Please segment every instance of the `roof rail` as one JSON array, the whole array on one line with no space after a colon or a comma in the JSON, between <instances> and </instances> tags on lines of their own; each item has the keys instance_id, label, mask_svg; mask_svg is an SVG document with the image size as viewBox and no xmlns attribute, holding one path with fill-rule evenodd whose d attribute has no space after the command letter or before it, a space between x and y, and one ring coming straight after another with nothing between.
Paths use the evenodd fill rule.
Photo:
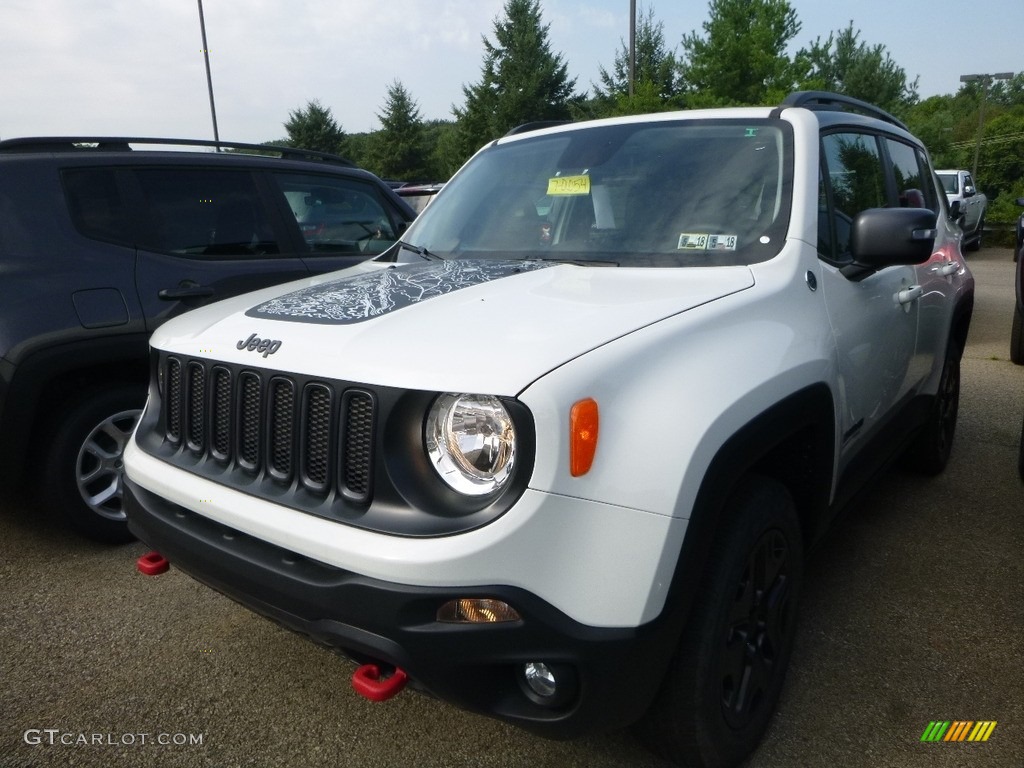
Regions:
<instances>
[{"instance_id":1,"label":"roof rail","mask_svg":"<svg viewBox=\"0 0 1024 768\"><path fill-rule=\"evenodd\" d=\"M574 121L569 120L547 120L545 121L535 121L527 123L514 127L505 134L505 137L550 127L554 127L568 124Z\"/></svg>"},{"instance_id":2,"label":"roof rail","mask_svg":"<svg viewBox=\"0 0 1024 768\"><path fill-rule=\"evenodd\" d=\"M859 113L879 119L894 125L904 130L909 130L906 124L891 114L872 104L846 95L823 91L799 91L789 94L779 106L777 112L787 107L802 107L813 110L841 111Z\"/></svg>"},{"instance_id":3,"label":"roof rail","mask_svg":"<svg viewBox=\"0 0 1024 768\"><path fill-rule=\"evenodd\" d=\"M32 152L95 151L131 151L133 144L197 147L210 147L218 149L243 150L267 154L272 153L282 158L320 161L355 167L354 163L346 158L333 154L299 148L257 144L208 140L141 137L108 137L85 136L81 137L30 137L9 139L0 141L0 152Z\"/></svg>"}]
</instances>

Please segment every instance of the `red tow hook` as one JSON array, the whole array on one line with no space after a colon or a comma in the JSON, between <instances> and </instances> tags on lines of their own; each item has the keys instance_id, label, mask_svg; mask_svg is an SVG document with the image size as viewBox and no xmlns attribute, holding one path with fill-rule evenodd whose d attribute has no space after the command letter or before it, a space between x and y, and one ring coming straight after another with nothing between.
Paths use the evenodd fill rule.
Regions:
<instances>
[{"instance_id":1,"label":"red tow hook","mask_svg":"<svg viewBox=\"0 0 1024 768\"><path fill-rule=\"evenodd\" d=\"M371 701L380 702L386 701L401 692L408 681L408 676L402 669L396 668L391 676L383 679L379 666L375 664L363 664L353 673L352 684L355 691Z\"/></svg>"},{"instance_id":2,"label":"red tow hook","mask_svg":"<svg viewBox=\"0 0 1024 768\"><path fill-rule=\"evenodd\" d=\"M164 573L169 570L170 564L168 560L158 552L152 551L138 558L136 565L138 571L145 575L152 576L158 575Z\"/></svg>"}]
</instances>

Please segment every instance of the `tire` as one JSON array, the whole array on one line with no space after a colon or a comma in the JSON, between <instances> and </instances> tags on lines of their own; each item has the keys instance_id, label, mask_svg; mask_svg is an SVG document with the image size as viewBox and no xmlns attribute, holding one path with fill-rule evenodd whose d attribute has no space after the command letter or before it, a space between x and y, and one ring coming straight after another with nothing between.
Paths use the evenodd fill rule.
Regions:
<instances>
[{"instance_id":1,"label":"tire","mask_svg":"<svg viewBox=\"0 0 1024 768\"><path fill-rule=\"evenodd\" d=\"M67 401L61 409L62 420L56 425L46 451L41 482L42 497L47 508L67 523L72 529L89 538L106 543L125 543L135 539L128 530L123 504L123 451L138 420L145 401L145 388L120 385L115 387L89 390Z\"/></svg>"},{"instance_id":2,"label":"tire","mask_svg":"<svg viewBox=\"0 0 1024 768\"><path fill-rule=\"evenodd\" d=\"M985 223L983 216L979 221L970 241L967 246L968 250L972 251L976 251L980 250L982 246L984 225Z\"/></svg>"},{"instance_id":3,"label":"tire","mask_svg":"<svg viewBox=\"0 0 1024 768\"><path fill-rule=\"evenodd\" d=\"M636 728L638 737L654 752L681 766L734 766L755 749L763 736L780 694L794 641L797 605L803 574L802 536L794 505L786 488L772 479L753 476L743 479L727 505L719 534L709 554L709 562L692 612L662 686L648 713Z\"/></svg>"},{"instance_id":4,"label":"tire","mask_svg":"<svg viewBox=\"0 0 1024 768\"><path fill-rule=\"evenodd\" d=\"M1024 326L1024 317L1022 317L1021 310L1019 305L1015 305L1011 328L1010 353L1010 358L1013 363L1019 365L1024 365Z\"/></svg>"},{"instance_id":5,"label":"tire","mask_svg":"<svg viewBox=\"0 0 1024 768\"><path fill-rule=\"evenodd\" d=\"M906 457L908 466L913 470L926 475L936 475L945 470L952 448L958 413L960 389L960 349L951 341L947 349L938 389L933 402L929 419L921 432L908 449Z\"/></svg>"}]
</instances>

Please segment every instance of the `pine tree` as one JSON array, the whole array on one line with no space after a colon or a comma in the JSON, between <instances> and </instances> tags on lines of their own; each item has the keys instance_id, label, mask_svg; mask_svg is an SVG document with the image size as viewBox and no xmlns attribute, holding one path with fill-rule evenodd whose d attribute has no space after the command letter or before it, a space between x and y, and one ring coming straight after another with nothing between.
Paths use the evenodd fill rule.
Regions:
<instances>
[{"instance_id":1,"label":"pine tree","mask_svg":"<svg viewBox=\"0 0 1024 768\"><path fill-rule=\"evenodd\" d=\"M370 143L367 162L368 168L383 178L426 181L428 176L425 142L425 128L417 105L400 81L396 80L387 88L387 101L382 112L377 115L383 128L373 134Z\"/></svg>"},{"instance_id":2,"label":"pine tree","mask_svg":"<svg viewBox=\"0 0 1024 768\"><path fill-rule=\"evenodd\" d=\"M709 7L710 19L703 24L704 37L694 32L684 36L682 42L683 52L681 72L690 105L703 106L738 104L755 105L776 103L795 87L798 70L785 53L787 45L799 32L801 26L794 11L786 0L711 0Z\"/></svg>"},{"instance_id":3,"label":"pine tree","mask_svg":"<svg viewBox=\"0 0 1024 768\"><path fill-rule=\"evenodd\" d=\"M594 115L633 114L681 107L678 65L675 53L666 49L663 22L655 22L652 9L648 8L646 12L642 10L637 20L635 43L634 89L632 99L629 94L629 46L625 40L621 40L621 46L615 57L611 72L600 66L599 71L600 84L594 86L595 98Z\"/></svg>"},{"instance_id":4,"label":"pine tree","mask_svg":"<svg viewBox=\"0 0 1024 768\"><path fill-rule=\"evenodd\" d=\"M847 28L829 36L824 42L819 38L807 49L800 49L796 58L810 70L801 87L833 91L864 100L890 111L901 112L918 101L917 79L908 83L906 71L897 65L882 45L871 46L859 40L860 30L855 31L851 20Z\"/></svg>"},{"instance_id":5,"label":"pine tree","mask_svg":"<svg viewBox=\"0 0 1024 768\"><path fill-rule=\"evenodd\" d=\"M552 52L548 38L549 26L542 23L539 0L507 0L504 7L505 17L494 22L494 43L484 37L485 53L480 83L462 87L466 99L464 107L452 109L457 119L459 146L463 156L467 156L489 140L499 137L515 126L532 121L570 119L569 103L574 98L575 78L570 79L562 56Z\"/></svg>"},{"instance_id":6,"label":"pine tree","mask_svg":"<svg viewBox=\"0 0 1024 768\"><path fill-rule=\"evenodd\" d=\"M288 144L293 147L322 152L344 154L345 150L345 134L341 127L334 119L329 108L325 108L316 100L310 100L304 109L297 109L290 112L288 121L283 124L288 134Z\"/></svg>"}]
</instances>

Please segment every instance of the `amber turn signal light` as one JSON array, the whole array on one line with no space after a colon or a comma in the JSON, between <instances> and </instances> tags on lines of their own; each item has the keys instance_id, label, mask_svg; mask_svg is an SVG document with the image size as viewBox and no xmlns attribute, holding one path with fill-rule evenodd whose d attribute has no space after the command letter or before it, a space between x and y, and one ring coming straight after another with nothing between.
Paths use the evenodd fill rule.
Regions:
<instances>
[{"instance_id":1,"label":"amber turn signal light","mask_svg":"<svg viewBox=\"0 0 1024 768\"><path fill-rule=\"evenodd\" d=\"M599 411L597 402L590 398L579 401L573 405L570 414L570 471L573 477L579 477L590 471L595 456L598 438L599 426Z\"/></svg>"}]
</instances>

